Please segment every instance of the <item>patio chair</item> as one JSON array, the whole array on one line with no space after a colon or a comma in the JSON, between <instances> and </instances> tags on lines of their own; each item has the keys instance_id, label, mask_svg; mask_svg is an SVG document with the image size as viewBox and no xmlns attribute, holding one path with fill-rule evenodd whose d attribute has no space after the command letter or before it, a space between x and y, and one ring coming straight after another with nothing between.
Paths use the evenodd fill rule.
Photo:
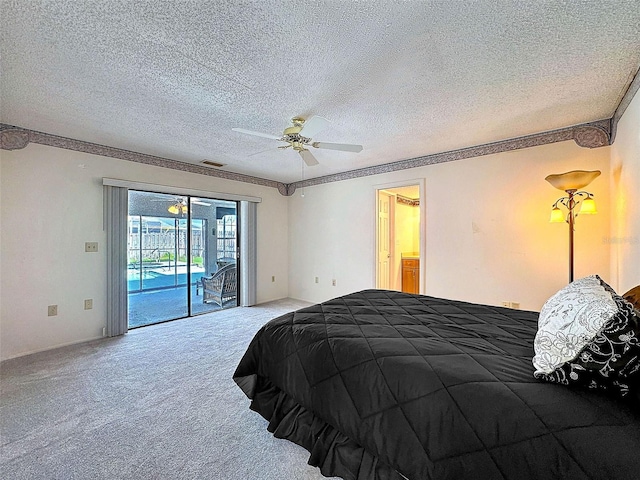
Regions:
<instances>
[{"instance_id":1,"label":"patio chair","mask_svg":"<svg viewBox=\"0 0 640 480\"><path fill-rule=\"evenodd\" d=\"M235 264L229 264L218 270L210 277L202 277L201 281L203 289L203 304L215 303L222 307L230 301L235 299L237 294L237 272Z\"/></svg>"}]
</instances>

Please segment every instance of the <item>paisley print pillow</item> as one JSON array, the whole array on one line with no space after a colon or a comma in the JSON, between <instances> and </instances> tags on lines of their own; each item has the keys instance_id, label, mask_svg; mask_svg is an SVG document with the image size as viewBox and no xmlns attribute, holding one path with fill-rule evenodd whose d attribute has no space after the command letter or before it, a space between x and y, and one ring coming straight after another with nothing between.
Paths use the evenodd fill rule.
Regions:
<instances>
[{"instance_id":1,"label":"paisley print pillow","mask_svg":"<svg viewBox=\"0 0 640 480\"><path fill-rule=\"evenodd\" d=\"M550 372L536 370L534 377L545 381L567 385L577 385L589 388L609 391L623 397L632 392L633 395L637 394L640 383L640 318L633 305L618 295L604 282L598 277L601 285L610 296L615 305L616 311L577 353L575 357L565 361Z\"/></svg>"},{"instance_id":2,"label":"paisley print pillow","mask_svg":"<svg viewBox=\"0 0 640 480\"><path fill-rule=\"evenodd\" d=\"M536 374L550 373L567 361L572 360L617 312L617 306L611 295L615 294L610 288L599 276L593 275L572 282L547 300L540 312L538 323L538 330L534 342L535 355L533 359L533 364L536 368Z\"/></svg>"}]
</instances>

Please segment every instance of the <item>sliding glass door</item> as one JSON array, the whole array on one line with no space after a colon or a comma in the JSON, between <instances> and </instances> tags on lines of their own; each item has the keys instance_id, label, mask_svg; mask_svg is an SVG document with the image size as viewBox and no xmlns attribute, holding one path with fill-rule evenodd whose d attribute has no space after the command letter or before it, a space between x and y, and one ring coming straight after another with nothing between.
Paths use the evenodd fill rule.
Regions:
<instances>
[{"instance_id":1,"label":"sliding glass door","mask_svg":"<svg viewBox=\"0 0 640 480\"><path fill-rule=\"evenodd\" d=\"M237 202L211 199L190 197L190 211L191 227L190 246L191 264L197 273L192 273L192 286L190 300L191 314L205 313L238 305L237 247L238 243L236 226L238 213Z\"/></svg>"},{"instance_id":2,"label":"sliding glass door","mask_svg":"<svg viewBox=\"0 0 640 480\"><path fill-rule=\"evenodd\" d=\"M127 291L128 295L128 326L132 328L209 312L238 305L236 265L237 251L237 202L129 190ZM232 265L223 272L219 272L225 265ZM233 271L234 275L226 274Z\"/></svg>"}]
</instances>

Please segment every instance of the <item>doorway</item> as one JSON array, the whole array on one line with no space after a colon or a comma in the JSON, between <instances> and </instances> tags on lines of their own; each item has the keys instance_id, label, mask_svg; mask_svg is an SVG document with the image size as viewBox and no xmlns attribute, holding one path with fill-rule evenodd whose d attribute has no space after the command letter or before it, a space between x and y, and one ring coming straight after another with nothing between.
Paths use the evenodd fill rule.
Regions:
<instances>
[{"instance_id":1,"label":"doorway","mask_svg":"<svg viewBox=\"0 0 640 480\"><path fill-rule=\"evenodd\" d=\"M127 272L128 324L129 329L205 313L238 305L237 285L238 205L233 201L141 191L130 190L128 204ZM214 296L207 296L210 290L205 291L203 279L217 279L216 274L225 266L225 282L236 282L226 290L232 293L214 302Z\"/></svg>"},{"instance_id":2,"label":"doorway","mask_svg":"<svg viewBox=\"0 0 640 480\"><path fill-rule=\"evenodd\" d=\"M420 252L421 225L420 184L376 189L377 214L376 229L376 288L417 293L422 291L421 285Z\"/></svg>"}]
</instances>

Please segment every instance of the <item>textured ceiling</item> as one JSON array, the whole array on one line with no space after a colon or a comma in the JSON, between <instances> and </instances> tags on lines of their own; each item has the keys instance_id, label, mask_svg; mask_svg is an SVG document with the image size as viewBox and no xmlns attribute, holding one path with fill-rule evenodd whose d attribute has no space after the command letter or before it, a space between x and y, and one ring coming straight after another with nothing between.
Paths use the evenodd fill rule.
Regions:
<instances>
[{"instance_id":1,"label":"textured ceiling","mask_svg":"<svg viewBox=\"0 0 640 480\"><path fill-rule=\"evenodd\" d=\"M0 122L71 138L192 163L208 160L225 164L224 170L290 183L310 178L541 132L611 117L640 64L640 0L558 1L505 0L451 1L276 1L72 1L0 0L1 82ZM320 165L306 168L296 152L276 149L280 142L231 131L234 126L278 135L297 116L321 115L333 123L313 140L364 145L360 154L313 149Z\"/></svg>"}]
</instances>

